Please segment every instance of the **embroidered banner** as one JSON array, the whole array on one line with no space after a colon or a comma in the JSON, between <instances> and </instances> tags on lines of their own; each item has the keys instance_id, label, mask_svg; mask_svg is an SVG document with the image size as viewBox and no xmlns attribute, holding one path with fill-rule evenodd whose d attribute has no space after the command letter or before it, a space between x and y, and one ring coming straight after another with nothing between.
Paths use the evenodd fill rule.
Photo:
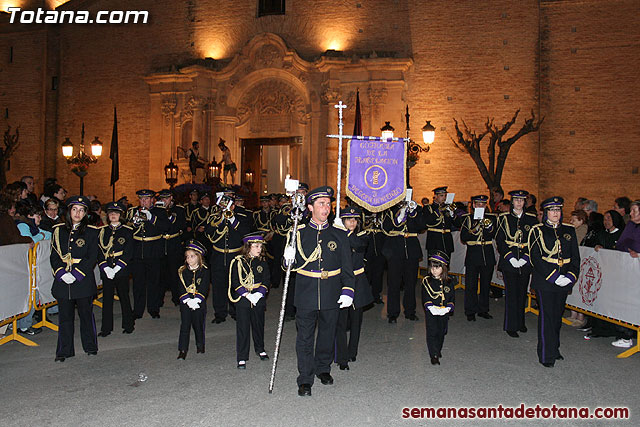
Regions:
<instances>
[{"instance_id":1,"label":"embroidered banner","mask_svg":"<svg viewBox=\"0 0 640 427\"><path fill-rule=\"evenodd\" d=\"M406 147L402 138L397 141L387 141L374 137L359 137L351 139L348 150L346 190L347 196L366 209L372 212L380 212L394 205L403 200L406 190Z\"/></svg>"}]
</instances>

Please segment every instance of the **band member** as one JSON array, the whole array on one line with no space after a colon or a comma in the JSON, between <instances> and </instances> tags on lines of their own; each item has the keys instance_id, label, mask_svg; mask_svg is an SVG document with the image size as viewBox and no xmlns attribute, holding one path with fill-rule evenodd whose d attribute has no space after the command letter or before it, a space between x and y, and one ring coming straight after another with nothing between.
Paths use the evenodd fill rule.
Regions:
<instances>
[{"instance_id":1,"label":"band member","mask_svg":"<svg viewBox=\"0 0 640 427\"><path fill-rule=\"evenodd\" d=\"M540 204L543 211L542 223L532 227L528 241L530 261L533 268L531 285L535 291L539 307L538 328L538 342L537 351L540 363L546 367L553 367L556 360L564 359L559 351L560 343L560 329L567 296L576 281L580 271L580 255L575 230L571 225L562 224L562 209L564 200L560 197L552 197L545 200Z\"/></svg>"},{"instance_id":2,"label":"band member","mask_svg":"<svg viewBox=\"0 0 640 427\"><path fill-rule=\"evenodd\" d=\"M373 297L375 303L380 305L384 303L381 297L383 286L383 277L386 263L386 259L382 252L384 245L385 235L381 230L383 213L376 213L365 216L365 221L364 230L367 231L369 241L365 256L365 273L370 284Z\"/></svg>"},{"instance_id":3,"label":"band member","mask_svg":"<svg viewBox=\"0 0 640 427\"><path fill-rule=\"evenodd\" d=\"M184 204L185 214L187 225L185 232L188 240L194 239L193 231L191 225L193 212L200 207L199 198L199 193L197 189L193 189L189 194L189 202Z\"/></svg>"},{"instance_id":4,"label":"band member","mask_svg":"<svg viewBox=\"0 0 640 427\"><path fill-rule=\"evenodd\" d=\"M205 232L211 244L211 252L210 261L212 284L213 307L215 313L212 323L218 324L224 322L229 312L228 288L229 272L231 261L239 254L243 247L242 238L249 231L244 221L240 221L235 214L235 208L232 195L225 195L226 199L225 205L217 212L211 216L206 228Z\"/></svg>"},{"instance_id":5,"label":"band member","mask_svg":"<svg viewBox=\"0 0 640 427\"><path fill-rule=\"evenodd\" d=\"M99 249L98 260L103 286L103 298L101 331L97 336L106 337L113 331L113 312L114 290L116 290L119 298L122 315L122 325L123 333L130 334L134 329L134 320L129 295L129 265L133 257L133 231L131 227L122 224L125 210L124 206L118 202L111 202L106 205L108 224L100 228L98 239Z\"/></svg>"},{"instance_id":6,"label":"band member","mask_svg":"<svg viewBox=\"0 0 640 427\"><path fill-rule=\"evenodd\" d=\"M249 358L250 336L253 336L254 350L261 360L267 360L268 356L264 347L264 330L266 302L266 295L269 291L270 277L269 267L263 256L264 244L264 239L261 232L246 235L243 239L243 245L242 254L237 256L232 260L230 270L228 297L236 306L236 337L237 369L246 369L246 363Z\"/></svg>"},{"instance_id":7,"label":"band member","mask_svg":"<svg viewBox=\"0 0 640 427\"><path fill-rule=\"evenodd\" d=\"M358 207L350 206L340 211L340 216L346 229L352 253L352 262L354 271L355 291L353 305L340 310L336 333L336 360L341 370L349 370L348 361L356 361L363 315L363 307L372 303L373 299L370 286L365 273L364 264L364 256L369 240L367 231L359 231L362 211ZM347 330L351 331L347 341Z\"/></svg>"},{"instance_id":8,"label":"band member","mask_svg":"<svg viewBox=\"0 0 640 427\"><path fill-rule=\"evenodd\" d=\"M434 195L432 204L428 205L423 208L423 214L424 226L427 230L426 243L426 248L428 253L438 250L442 251L450 258L454 250L453 239L451 234L451 230L454 223L455 209L453 205L445 205L447 194L447 186L433 188Z\"/></svg>"},{"instance_id":9,"label":"band member","mask_svg":"<svg viewBox=\"0 0 640 427\"><path fill-rule=\"evenodd\" d=\"M498 265L503 274L505 286L505 308L504 329L508 335L515 338L519 337L518 331L527 332L525 321L525 308L531 272L531 266L529 262L528 235L532 227L538 223L535 214L524 212L524 206L528 192L523 190L510 191L511 201L511 211L500 215L498 222L498 230L495 238L500 257Z\"/></svg>"},{"instance_id":10,"label":"band member","mask_svg":"<svg viewBox=\"0 0 640 427\"><path fill-rule=\"evenodd\" d=\"M291 205L289 197L281 193L278 197L278 205L274 210L271 217L271 228L274 234L272 240L274 260L274 267L281 262L287 236L292 224L290 217ZM283 279L282 268L275 268L271 270L272 279L271 282L273 288L278 288Z\"/></svg>"},{"instance_id":11,"label":"band member","mask_svg":"<svg viewBox=\"0 0 640 427\"><path fill-rule=\"evenodd\" d=\"M205 353L205 347L206 300L209 291L210 273L203 261L206 252L204 247L197 240L192 240L185 245L185 263L177 270L183 293L180 297L180 305L181 321L178 348L179 352L177 359L185 360L188 351L190 338L190 330L193 329L195 336L197 353Z\"/></svg>"},{"instance_id":12,"label":"band member","mask_svg":"<svg viewBox=\"0 0 640 427\"><path fill-rule=\"evenodd\" d=\"M59 310L59 321L58 338L55 361L63 362L66 358L75 356L74 345L74 321L76 307L80 323L80 331L83 349L88 355L96 355L98 351L95 320L92 309L97 290L93 269L96 263L98 254L98 232L95 227L88 225L87 213L89 208L89 200L83 196L74 196L67 200L67 210L64 223L55 225L53 229L52 246L50 261L54 277L52 289L52 295L57 299Z\"/></svg>"},{"instance_id":13,"label":"band member","mask_svg":"<svg viewBox=\"0 0 640 427\"><path fill-rule=\"evenodd\" d=\"M127 217L127 223L133 228L134 248L134 254L132 264L134 307L134 319L142 318L146 306L147 310L152 318L160 318L159 312L161 300L160 278L162 270L162 259L164 252L164 245L163 236L169 229L170 224L165 210L157 207L153 206L155 192L145 189L136 192L139 198L140 206L128 208Z\"/></svg>"},{"instance_id":14,"label":"band member","mask_svg":"<svg viewBox=\"0 0 640 427\"><path fill-rule=\"evenodd\" d=\"M333 384L333 379L330 374L333 357L336 326L339 314L339 309L348 307L353 303L354 291L354 279L350 246L345 231L334 227L328 220L334 195L332 187L323 186L309 192L307 198L307 207L311 215L309 223L298 227L296 238L297 242L297 250L287 244L284 255L286 265L294 264L297 274L295 301L297 334L296 347L299 375L297 379L299 396L310 396L315 374L324 385Z\"/></svg>"},{"instance_id":15,"label":"band member","mask_svg":"<svg viewBox=\"0 0 640 427\"><path fill-rule=\"evenodd\" d=\"M428 275L423 278L422 283L422 301L426 314L426 337L427 345L432 365L439 365L444 338L447 333L448 327L448 319L454 308L455 293L453 284L448 277L448 272L449 258L443 251L435 251L428 256L429 263L428 270Z\"/></svg>"},{"instance_id":16,"label":"band member","mask_svg":"<svg viewBox=\"0 0 640 427\"><path fill-rule=\"evenodd\" d=\"M465 312L468 321L475 321L477 316L487 319L493 318L489 313L489 289L495 265L495 257L493 245L493 239L497 230L497 219L495 215L485 212L481 219L474 219L475 210L486 208L488 198L485 194L471 197L473 208L472 212L463 216L459 239L467 246L465 261ZM480 289L478 296L478 278Z\"/></svg>"},{"instance_id":17,"label":"band member","mask_svg":"<svg viewBox=\"0 0 640 427\"><path fill-rule=\"evenodd\" d=\"M404 287L403 305L405 318L417 322L415 289L418 275L419 261L422 256L422 251L417 236L421 226L422 218L415 202L409 203L403 202L386 211L383 221L382 227L385 237L383 252L387 261L388 270L387 279L387 315L389 323L397 323L397 318L400 313L400 287Z\"/></svg>"},{"instance_id":18,"label":"band member","mask_svg":"<svg viewBox=\"0 0 640 427\"><path fill-rule=\"evenodd\" d=\"M179 303L179 297L181 293L177 271L183 261L183 231L186 227L187 222L185 208L174 203L174 196L171 190L165 189L158 193L161 205L158 207L165 208L169 222L169 230L163 235L164 243L163 272L163 280L161 286L161 299L160 304L163 305L164 296L168 288L171 292L172 296L172 301L176 307Z\"/></svg>"},{"instance_id":19,"label":"band member","mask_svg":"<svg viewBox=\"0 0 640 427\"><path fill-rule=\"evenodd\" d=\"M211 205L211 195L207 192L205 192L200 195L200 204L199 208L192 212L191 219L191 227L193 231L194 239L199 241L209 252L210 249L210 242L205 233L207 223L214 211L214 209Z\"/></svg>"}]
</instances>

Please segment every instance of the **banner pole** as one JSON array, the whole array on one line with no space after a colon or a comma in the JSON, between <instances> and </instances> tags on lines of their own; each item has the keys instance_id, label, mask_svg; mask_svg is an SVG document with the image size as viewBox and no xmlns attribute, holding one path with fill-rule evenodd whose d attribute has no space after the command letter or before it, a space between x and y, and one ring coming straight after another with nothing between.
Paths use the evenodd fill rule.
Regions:
<instances>
[{"instance_id":1,"label":"banner pole","mask_svg":"<svg viewBox=\"0 0 640 427\"><path fill-rule=\"evenodd\" d=\"M339 115L339 131L338 138L339 142L338 153L337 181L336 213L336 217L334 223L340 223L341 193L341 183L342 155L343 137L344 139L343 130L343 109L348 107L339 100L338 104L334 105L334 108L338 109Z\"/></svg>"}]
</instances>

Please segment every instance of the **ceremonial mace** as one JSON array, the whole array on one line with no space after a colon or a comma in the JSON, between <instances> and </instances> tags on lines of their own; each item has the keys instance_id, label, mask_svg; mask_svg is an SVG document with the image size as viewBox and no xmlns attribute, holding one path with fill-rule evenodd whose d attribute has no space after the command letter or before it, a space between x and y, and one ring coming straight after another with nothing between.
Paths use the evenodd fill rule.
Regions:
<instances>
[{"instance_id":1,"label":"ceremonial mace","mask_svg":"<svg viewBox=\"0 0 640 427\"><path fill-rule=\"evenodd\" d=\"M301 221L305 206L305 198L303 194L296 192L298 185L298 180L285 179L285 189L287 194L291 196L292 204L292 208L290 212L291 217L294 221L293 226L290 232L289 247L296 248L296 240L299 221ZM280 344L281 340L284 320L287 294L291 270L293 263L287 263L283 289L282 300L278 326L270 381L269 386L269 394L272 394L274 385ZM279 266L274 267L279 269Z\"/></svg>"}]
</instances>

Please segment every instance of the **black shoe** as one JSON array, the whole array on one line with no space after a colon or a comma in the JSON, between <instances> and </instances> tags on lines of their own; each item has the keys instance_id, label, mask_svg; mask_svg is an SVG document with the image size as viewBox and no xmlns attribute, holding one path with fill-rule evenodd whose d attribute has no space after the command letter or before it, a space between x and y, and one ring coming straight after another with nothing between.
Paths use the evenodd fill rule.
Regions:
<instances>
[{"instance_id":1,"label":"black shoe","mask_svg":"<svg viewBox=\"0 0 640 427\"><path fill-rule=\"evenodd\" d=\"M187 352L185 351L179 351L179 353L177 359L178 360L185 360L186 358Z\"/></svg>"},{"instance_id":2,"label":"black shoe","mask_svg":"<svg viewBox=\"0 0 640 427\"><path fill-rule=\"evenodd\" d=\"M476 321L476 319L475 314L470 314L468 315L467 316L467 320L470 321Z\"/></svg>"},{"instance_id":3,"label":"black shoe","mask_svg":"<svg viewBox=\"0 0 640 427\"><path fill-rule=\"evenodd\" d=\"M527 327L523 325L519 330L519 332L526 333L528 331Z\"/></svg>"},{"instance_id":4,"label":"black shoe","mask_svg":"<svg viewBox=\"0 0 640 427\"><path fill-rule=\"evenodd\" d=\"M513 331L506 331L506 332L510 337L517 338L519 337L519 334L517 332Z\"/></svg>"},{"instance_id":5,"label":"black shoe","mask_svg":"<svg viewBox=\"0 0 640 427\"><path fill-rule=\"evenodd\" d=\"M348 370L350 369L348 363L343 363L345 364L339 364L339 369L342 370Z\"/></svg>"},{"instance_id":6,"label":"black shoe","mask_svg":"<svg viewBox=\"0 0 640 427\"><path fill-rule=\"evenodd\" d=\"M285 315L284 317L284 321L290 321L295 320L295 315L292 315L288 314L290 315Z\"/></svg>"},{"instance_id":7,"label":"black shoe","mask_svg":"<svg viewBox=\"0 0 640 427\"><path fill-rule=\"evenodd\" d=\"M197 353L205 353L205 347L203 346L201 347L197 347Z\"/></svg>"},{"instance_id":8,"label":"black shoe","mask_svg":"<svg viewBox=\"0 0 640 427\"><path fill-rule=\"evenodd\" d=\"M584 326L576 329L579 331L583 332L587 332L587 333L592 331L592 327L586 325Z\"/></svg>"},{"instance_id":9,"label":"black shoe","mask_svg":"<svg viewBox=\"0 0 640 427\"><path fill-rule=\"evenodd\" d=\"M487 312L481 312L483 313L478 313L478 317L481 317L485 319L492 319L493 317L492 315Z\"/></svg>"},{"instance_id":10,"label":"black shoe","mask_svg":"<svg viewBox=\"0 0 640 427\"><path fill-rule=\"evenodd\" d=\"M397 316L392 316L388 318L388 323L393 324L397 323Z\"/></svg>"},{"instance_id":11,"label":"black shoe","mask_svg":"<svg viewBox=\"0 0 640 427\"><path fill-rule=\"evenodd\" d=\"M237 369L246 369L246 363L247 362L243 363L238 362L237 367Z\"/></svg>"},{"instance_id":12,"label":"black shoe","mask_svg":"<svg viewBox=\"0 0 640 427\"><path fill-rule=\"evenodd\" d=\"M552 362L548 363L541 363L544 367L551 368L555 367L554 366L554 363Z\"/></svg>"},{"instance_id":13,"label":"black shoe","mask_svg":"<svg viewBox=\"0 0 640 427\"><path fill-rule=\"evenodd\" d=\"M236 320L236 316L234 315L229 316L235 321Z\"/></svg>"},{"instance_id":14,"label":"black shoe","mask_svg":"<svg viewBox=\"0 0 640 427\"><path fill-rule=\"evenodd\" d=\"M560 354L558 354L556 358L556 360L564 360L564 357Z\"/></svg>"},{"instance_id":15,"label":"black shoe","mask_svg":"<svg viewBox=\"0 0 640 427\"><path fill-rule=\"evenodd\" d=\"M55 358L55 362L63 362L65 361L65 357L61 356L56 356Z\"/></svg>"},{"instance_id":16,"label":"black shoe","mask_svg":"<svg viewBox=\"0 0 640 427\"><path fill-rule=\"evenodd\" d=\"M442 354L440 353L436 356L440 359L442 358Z\"/></svg>"},{"instance_id":17,"label":"black shoe","mask_svg":"<svg viewBox=\"0 0 640 427\"><path fill-rule=\"evenodd\" d=\"M97 350L96 351L92 351L86 352L88 354L86 355L93 356L97 355Z\"/></svg>"},{"instance_id":18,"label":"black shoe","mask_svg":"<svg viewBox=\"0 0 640 427\"><path fill-rule=\"evenodd\" d=\"M129 334L133 333L134 329L135 328L130 328L132 329L125 329L121 332L124 334Z\"/></svg>"},{"instance_id":19,"label":"black shoe","mask_svg":"<svg viewBox=\"0 0 640 427\"><path fill-rule=\"evenodd\" d=\"M159 312L152 312L154 313L150 313L150 314L153 319L157 319L161 317L160 316Z\"/></svg>"},{"instance_id":20,"label":"black shoe","mask_svg":"<svg viewBox=\"0 0 640 427\"><path fill-rule=\"evenodd\" d=\"M101 337L105 337L111 334L111 332L106 332L102 331L98 333L98 336Z\"/></svg>"},{"instance_id":21,"label":"black shoe","mask_svg":"<svg viewBox=\"0 0 640 427\"><path fill-rule=\"evenodd\" d=\"M259 357L261 361L269 360L269 356L268 356L265 351L265 353L263 354L258 354Z\"/></svg>"},{"instance_id":22,"label":"black shoe","mask_svg":"<svg viewBox=\"0 0 640 427\"><path fill-rule=\"evenodd\" d=\"M309 384L303 384L299 386L298 391L298 395L301 396L311 396L311 385Z\"/></svg>"},{"instance_id":23,"label":"black shoe","mask_svg":"<svg viewBox=\"0 0 640 427\"><path fill-rule=\"evenodd\" d=\"M415 314L411 314L409 315L405 315L405 318L408 320L414 321L418 321L419 319Z\"/></svg>"},{"instance_id":24,"label":"black shoe","mask_svg":"<svg viewBox=\"0 0 640 427\"><path fill-rule=\"evenodd\" d=\"M348 361L355 362L356 360L356 356L355 356L349 359L351 360Z\"/></svg>"},{"instance_id":25,"label":"black shoe","mask_svg":"<svg viewBox=\"0 0 640 427\"><path fill-rule=\"evenodd\" d=\"M22 329L18 328L18 332L25 335L29 335L31 336L36 335L42 332L42 328L36 328L28 327L30 328Z\"/></svg>"},{"instance_id":26,"label":"black shoe","mask_svg":"<svg viewBox=\"0 0 640 427\"><path fill-rule=\"evenodd\" d=\"M212 323L217 324L219 324L226 321L226 318L219 317L215 317L212 321Z\"/></svg>"},{"instance_id":27,"label":"black shoe","mask_svg":"<svg viewBox=\"0 0 640 427\"><path fill-rule=\"evenodd\" d=\"M142 318L143 317L142 315L134 314L133 317L134 320L137 320Z\"/></svg>"},{"instance_id":28,"label":"black shoe","mask_svg":"<svg viewBox=\"0 0 640 427\"><path fill-rule=\"evenodd\" d=\"M377 304L384 304L384 300L383 302L382 298L378 297L374 299L374 303Z\"/></svg>"},{"instance_id":29,"label":"black shoe","mask_svg":"<svg viewBox=\"0 0 640 427\"><path fill-rule=\"evenodd\" d=\"M435 357L431 357L431 364L434 365L440 365L440 364L439 360L437 356L433 356Z\"/></svg>"},{"instance_id":30,"label":"black shoe","mask_svg":"<svg viewBox=\"0 0 640 427\"><path fill-rule=\"evenodd\" d=\"M322 373L317 375L323 385L329 385L333 384L333 380L332 376L328 373Z\"/></svg>"}]
</instances>

